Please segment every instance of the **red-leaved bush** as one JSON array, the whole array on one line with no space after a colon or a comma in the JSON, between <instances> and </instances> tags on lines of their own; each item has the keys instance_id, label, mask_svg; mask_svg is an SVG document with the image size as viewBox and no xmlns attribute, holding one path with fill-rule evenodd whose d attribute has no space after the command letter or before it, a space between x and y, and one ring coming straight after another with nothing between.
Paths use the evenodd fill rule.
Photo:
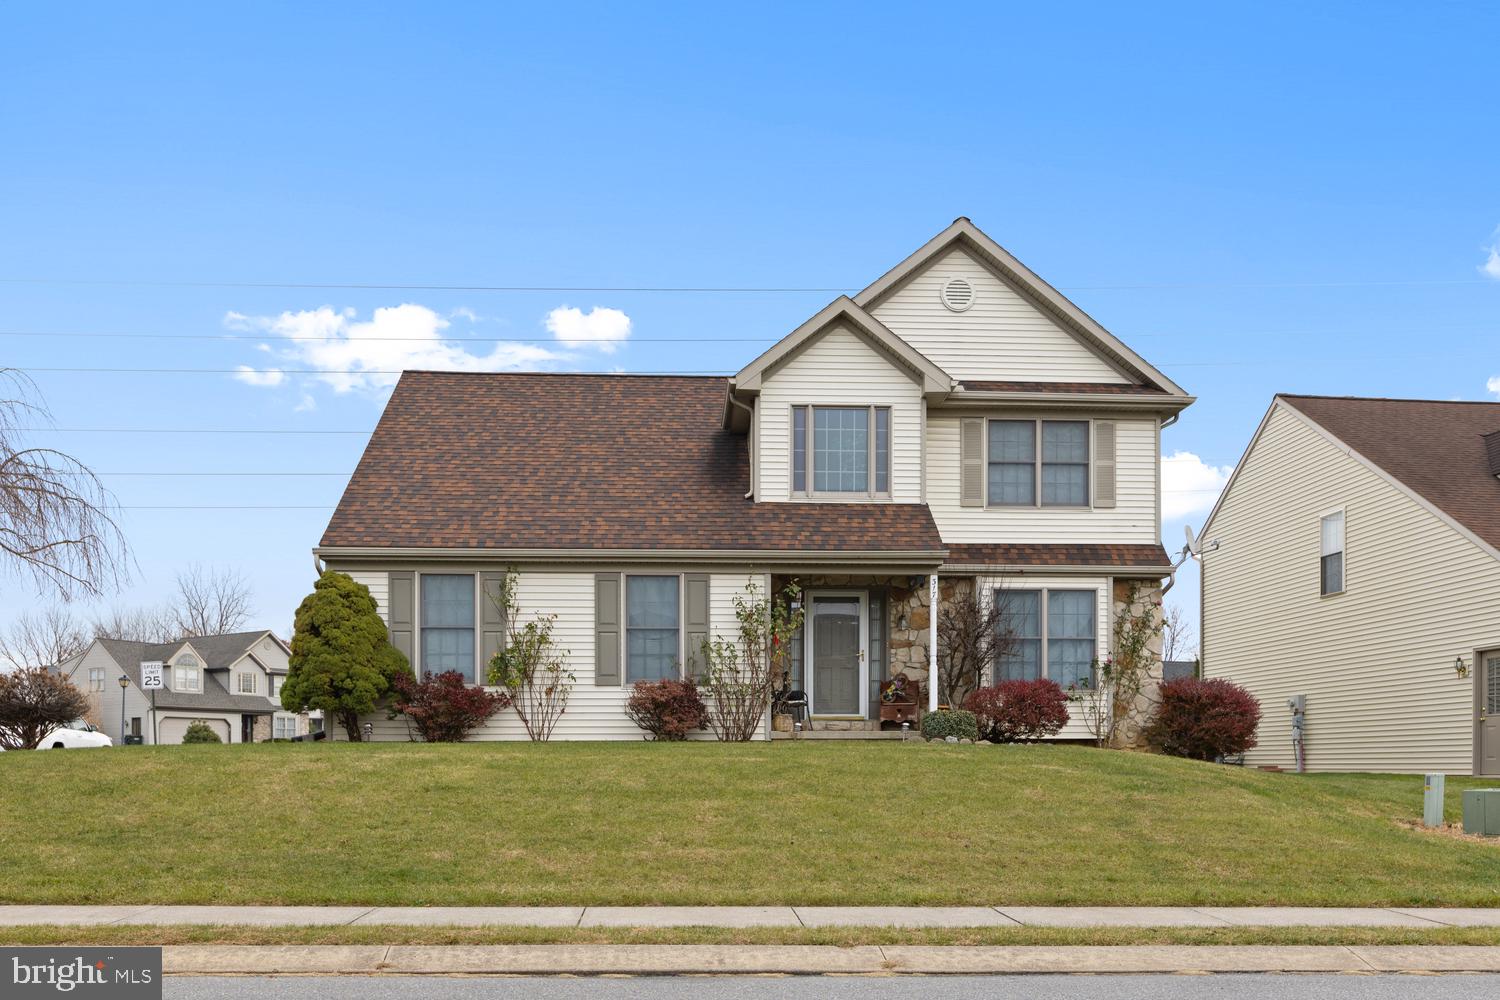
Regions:
<instances>
[{"instance_id":1,"label":"red-leaved bush","mask_svg":"<svg viewBox=\"0 0 1500 1000\"><path fill-rule=\"evenodd\" d=\"M480 687L470 687L461 673L450 671L436 675L426 672L420 682L405 673L397 674L394 684L393 711L407 716L426 742L462 742L467 734L510 703L510 697L503 693L493 693Z\"/></svg>"},{"instance_id":2,"label":"red-leaved bush","mask_svg":"<svg viewBox=\"0 0 1500 1000\"><path fill-rule=\"evenodd\" d=\"M990 687L982 687L968 696L963 706L976 715L981 739L996 743L1030 742L1058 733L1068 721L1067 696L1056 682L1046 679L1030 680L1009 680Z\"/></svg>"},{"instance_id":3,"label":"red-leaved bush","mask_svg":"<svg viewBox=\"0 0 1500 1000\"><path fill-rule=\"evenodd\" d=\"M1261 713L1259 703L1243 688L1225 679L1206 680L1184 678L1163 683L1159 689L1159 704L1145 732L1146 738L1166 754L1205 761L1240 754L1257 745L1255 735Z\"/></svg>"},{"instance_id":4,"label":"red-leaved bush","mask_svg":"<svg viewBox=\"0 0 1500 1000\"><path fill-rule=\"evenodd\" d=\"M658 681L636 681L626 705L626 716L656 740L677 741L684 740L689 732L704 729L709 723L707 708L693 679L680 680L667 679Z\"/></svg>"}]
</instances>

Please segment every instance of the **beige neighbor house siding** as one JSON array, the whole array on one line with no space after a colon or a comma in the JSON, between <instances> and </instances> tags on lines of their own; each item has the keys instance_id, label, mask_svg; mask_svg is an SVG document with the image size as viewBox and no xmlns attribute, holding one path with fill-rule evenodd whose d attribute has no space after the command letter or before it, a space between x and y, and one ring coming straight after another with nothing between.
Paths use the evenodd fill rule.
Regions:
<instances>
[{"instance_id":1,"label":"beige neighbor house siding","mask_svg":"<svg viewBox=\"0 0 1500 1000\"><path fill-rule=\"evenodd\" d=\"M909 344L956 379L967 380L1122 382L1127 378L961 248L954 248L870 310L874 316ZM964 278L975 288L974 304L963 312L953 312L942 303L939 295L944 284L954 277Z\"/></svg>"},{"instance_id":2,"label":"beige neighbor house siding","mask_svg":"<svg viewBox=\"0 0 1500 1000\"><path fill-rule=\"evenodd\" d=\"M927 500L943 539L948 543L981 543L1001 540L1014 543L1147 543L1159 540L1157 494L1158 441L1156 420L1107 417L1116 421L1116 456L1117 502L1114 508L1098 509L1031 507L963 507L960 503L960 414L937 410L927 414ZM996 411L983 414L964 412L963 417L983 416L1014 419L1089 419L1087 414L1067 413L1045 414L1034 411Z\"/></svg>"},{"instance_id":3,"label":"beige neighbor house siding","mask_svg":"<svg viewBox=\"0 0 1500 1000\"><path fill-rule=\"evenodd\" d=\"M1294 766L1288 697L1307 695L1305 742L1308 770L1471 773L1473 766L1473 680L1457 677L1454 659L1484 647L1500 647L1500 561L1330 439L1286 404L1276 404L1203 533L1206 545L1221 544L1202 556L1204 676L1226 678L1246 686L1262 705L1259 746L1246 757L1250 765ZM1345 593L1320 597L1320 518L1339 507L1345 511Z\"/></svg>"},{"instance_id":4,"label":"beige neighbor house siding","mask_svg":"<svg viewBox=\"0 0 1500 1000\"><path fill-rule=\"evenodd\" d=\"M922 502L921 474L923 401L920 386L903 368L859 335L838 326L808 344L765 378L757 406L759 501L786 501L792 499L791 452L792 407L798 405L851 405L888 406L891 410L891 499L897 502ZM863 499L853 495L826 499L845 502Z\"/></svg>"},{"instance_id":5,"label":"beige neighbor house siding","mask_svg":"<svg viewBox=\"0 0 1500 1000\"><path fill-rule=\"evenodd\" d=\"M559 647L567 651L567 663L575 678L569 703L553 737L558 740L639 740L644 735L623 713L631 686L597 686L594 679L595 619L595 574L614 569L595 567L567 571L521 568L517 596L523 615L554 613L557 617L553 634ZM712 634L733 640L737 627L734 611L734 596L746 594L746 588L753 578L764 595L769 584L763 575L746 572L713 572L710 581L710 627ZM506 709L470 735L470 740L527 740L527 735L515 712ZM388 720L383 710L364 717L361 722L371 724L376 740L406 741L415 737L404 719ZM633 573L674 573L679 569L656 569L644 567L629 570ZM332 739L344 739L344 733L335 721L328 724ZM377 574L362 569L350 574L362 583Z\"/></svg>"},{"instance_id":6,"label":"beige neighbor house siding","mask_svg":"<svg viewBox=\"0 0 1500 1000\"><path fill-rule=\"evenodd\" d=\"M1110 587L1108 579L1103 577L1028 576L978 577L979 583L986 598L992 599L997 589L1004 591L1035 590L1091 590L1095 592L1095 656L1102 659L1108 652L1110 637ZM1069 703L1069 722L1054 739L1061 740L1087 740L1094 739L1085 722L1085 714L1078 703ZM987 681L994 684L998 680L992 667Z\"/></svg>"},{"instance_id":7,"label":"beige neighbor house siding","mask_svg":"<svg viewBox=\"0 0 1500 1000\"><path fill-rule=\"evenodd\" d=\"M122 742L121 725L121 698L125 703L125 727L128 732L131 718L136 717L142 719L142 729L146 742L150 742L149 700L133 683L122 691L117 680L124 672L101 644L93 643L87 651L70 665L69 680L86 695L97 718L98 728L118 745ZM89 672L92 667L102 669L104 673L104 684L102 692L91 691L89 687Z\"/></svg>"}]
</instances>

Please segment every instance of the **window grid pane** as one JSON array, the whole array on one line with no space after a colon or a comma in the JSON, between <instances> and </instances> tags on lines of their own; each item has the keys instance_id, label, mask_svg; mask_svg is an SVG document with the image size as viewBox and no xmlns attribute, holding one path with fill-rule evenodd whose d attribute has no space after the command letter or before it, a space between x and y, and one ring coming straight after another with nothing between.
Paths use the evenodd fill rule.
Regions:
<instances>
[{"instance_id":1,"label":"window grid pane","mask_svg":"<svg viewBox=\"0 0 1500 1000\"><path fill-rule=\"evenodd\" d=\"M1321 558L1321 594L1328 595L1343 592L1343 554L1339 552Z\"/></svg>"},{"instance_id":2,"label":"window grid pane","mask_svg":"<svg viewBox=\"0 0 1500 1000\"><path fill-rule=\"evenodd\" d=\"M1009 648L1001 655L998 667L998 680L1034 680L1042 677L1041 600L1041 591L1008 591L996 589L992 598L1002 607L1002 616L996 627L1013 632Z\"/></svg>"},{"instance_id":3,"label":"window grid pane","mask_svg":"<svg viewBox=\"0 0 1500 1000\"><path fill-rule=\"evenodd\" d=\"M819 407L814 409L814 491L819 492L867 492L869 487L869 411L865 408L837 407Z\"/></svg>"},{"instance_id":4,"label":"window grid pane","mask_svg":"<svg viewBox=\"0 0 1500 1000\"><path fill-rule=\"evenodd\" d=\"M793 407L793 490L800 493L806 491L806 406Z\"/></svg>"},{"instance_id":5,"label":"window grid pane","mask_svg":"<svg viewBox=\"0 0 1500 1000\"><path fill-rule=\"evenodd\" d=\"M1041 502L1043 506L1088 506L1088 423L1081 421L1043 421L1041 426L1042 494Z\"/></svg>"},{"instance_id":6,"label":"window grid pane","mask_svg":"<svg viewBox=\"0 0 1500 1000\"><path fill-rule=\"evenodd\" d=\"M1093 591L1049 591L1047 622L1047 676L1065 689L1071 686L1092 687L1092 662L1095 654L1094 615L1096 595Z\"/></svg>"},{"instance_id":7,"label":"window grid pane","mask_svg":"<svg viewBox=\"0 0 1500 1000\"><path fill-rule=\"evenodd\" d=\"M875 492L880 493L889 493L890 452L890 410L886 408L878 408L874 411L875 417L875 455L876 459L875 472Z\"/></svg>"},{"instance_id":8,"label":"window grid pane","mask_svg":"<svg viewBox=\"0 0 1500 1000\"><path fill-rule=\"evenodd\" d=\"M1027 506L1035 504L1036 496L1035 468L1036 448L1035 422L998 420L989 422L988 439L988 504L993 505L1008 505Z\"/></svg>"},{"instance_id":9,"label":"window grid pane","mask_svg":"<svg viewBox=\"0 0 1500 1000\"><path fill-rule=\"evenodd\" d=\"M679 582L676 576L629 576L626 581L627 657L627 678L628 682L674 678L679 677Z\"/></svg>"}]
</instances>

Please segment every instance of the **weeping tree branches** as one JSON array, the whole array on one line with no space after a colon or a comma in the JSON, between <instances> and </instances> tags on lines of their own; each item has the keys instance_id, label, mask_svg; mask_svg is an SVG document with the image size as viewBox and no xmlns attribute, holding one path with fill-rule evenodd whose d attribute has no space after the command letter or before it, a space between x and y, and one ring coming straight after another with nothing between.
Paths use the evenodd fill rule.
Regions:
<instances>
[{"instance_id":1,"label":"weeping tree branches","mask_svg":"<svg viewBox=\"0 0 1500 1000\"><path fill-rule=\"evenodd\" d=\"M129 557L127 543L116 521L114 499L96 475L79 460L52 448L23 447L18 431L24 420L51 419L30 378L21 372L0 367L0 572L31 580L40 591L50 592L65 600L78 596L97 596L117 586L125 576Z\"/></svg>"}]
</instances>

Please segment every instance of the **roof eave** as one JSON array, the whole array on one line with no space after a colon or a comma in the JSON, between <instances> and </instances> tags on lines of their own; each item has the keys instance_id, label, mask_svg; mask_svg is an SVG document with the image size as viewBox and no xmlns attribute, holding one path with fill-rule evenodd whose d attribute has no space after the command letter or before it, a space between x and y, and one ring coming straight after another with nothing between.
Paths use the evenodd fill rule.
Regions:
<instances>
[{"instance_id":1,"label":"roof eave","mask_svg":"<svg viewBox=\"0 0 1500 1000\"><path fill-rule=\"evenodd\" d=\"M1029 404L1046 405L1051 408L1118 408L1168 413L1180 412L1195 402L1197 397L1188 395L1154 394L1135 395L1116 393L1000 392L965 391L952 393L943 400L943 407L993 407L997 405Z\"/></svg>"}]
</instances>

